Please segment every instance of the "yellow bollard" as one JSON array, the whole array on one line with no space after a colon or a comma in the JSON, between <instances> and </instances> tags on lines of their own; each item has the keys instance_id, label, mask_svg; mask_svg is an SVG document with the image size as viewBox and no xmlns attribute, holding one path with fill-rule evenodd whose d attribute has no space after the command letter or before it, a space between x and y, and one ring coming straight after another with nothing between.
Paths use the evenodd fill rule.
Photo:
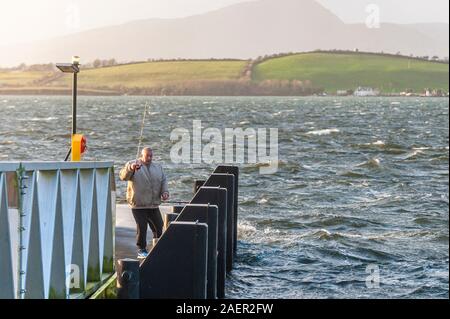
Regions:
<instances>
[{"instance_id":1,"label":"yellow bollard","mask_svg":"<svg viewBox=\"0 0 450 319\"><path fill-rule=\"evenodd\" d=\"M77 162L81 161L81 157L84 152L85 152L86 148L86 138L81 134L74 134L72 137L72 153L71 151L72 156L71 158L73 162Z\"/></svg>"}]
</instances>

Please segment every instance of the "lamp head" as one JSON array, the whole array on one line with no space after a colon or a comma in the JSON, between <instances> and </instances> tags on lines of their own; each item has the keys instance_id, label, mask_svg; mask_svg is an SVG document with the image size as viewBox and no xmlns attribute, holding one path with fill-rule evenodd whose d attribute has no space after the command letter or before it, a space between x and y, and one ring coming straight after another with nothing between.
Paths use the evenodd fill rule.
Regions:
<instances>
[{"instance_id":1,"label":"lamp head","mask_svg":"<svg viewBox=\"0 0 450 319\"><path fill-rule=\"evenodd\" d=\"M81 70L79 69L80 61L80 57L78 56L73 56L72 59L72 63L57 63L56 66L58 69L65 73L77 73Z\"/></svg>"},{"instance_id":2,"label":"lamp head","mask_svg":"<svg viewBox=\"0 0 450 319\"><path fill-rule=\"evenodd\" d=\"M80 63L80 57L78 56L73 56L72 59L72 64L73 64L78 66Z\"/></svg>"}]
</instances>

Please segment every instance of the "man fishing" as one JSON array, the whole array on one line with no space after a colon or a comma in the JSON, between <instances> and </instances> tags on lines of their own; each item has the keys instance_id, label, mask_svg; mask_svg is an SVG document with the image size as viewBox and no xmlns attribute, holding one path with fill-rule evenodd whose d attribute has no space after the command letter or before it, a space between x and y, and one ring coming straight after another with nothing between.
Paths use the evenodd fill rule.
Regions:
<instances>
[{"instance_id":1,"label":"man fishing","mask_svg":"<svg viewBox=\"0 0 450 319\"><path fill-rule=\"evenodd\" d=\"M132 209L132 213L136 222L137 228L137 233L136 237L138 249L138 258L144 258L148 255L146 238L147 228L148 224L153 232L153 240L154 244L162 235L163 223L159 207L161 199L165 201L169 199L168 185L166 176L161 165L152 161L153 157L153 150L147 147L142 150L140 159L128 162L121 170L119 178L123 181L128 181L127 192L126 198L128 203Z\"/></svg>"}]
</instances>

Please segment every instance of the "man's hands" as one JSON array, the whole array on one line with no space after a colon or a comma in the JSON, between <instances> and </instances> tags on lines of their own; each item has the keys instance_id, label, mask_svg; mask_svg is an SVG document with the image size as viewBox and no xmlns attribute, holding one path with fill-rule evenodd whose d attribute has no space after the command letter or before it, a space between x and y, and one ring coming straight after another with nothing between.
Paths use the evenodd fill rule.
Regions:
<instances>
[{"instance_id":1,"label":"man's hands","mask_svg":"<svg viewBox=\"0 0 450 319\"><path fill-rule=\"evenodd\" d=\"M165 201L169 199L169 193L168 192L164 192L161 197L163 201Z\"/></svg>"},{"instance_id":2,"label":"man's hands","mask_svg":"<svg viewBox=\"0 0 450 319\"><path fill-rule=\"evenodd\" d=\"M131 170L135 171L140 169L142 165L142 161L141 160L137 160L137 161L131 164L130 166Z\"/></svg>"}]
</instances>

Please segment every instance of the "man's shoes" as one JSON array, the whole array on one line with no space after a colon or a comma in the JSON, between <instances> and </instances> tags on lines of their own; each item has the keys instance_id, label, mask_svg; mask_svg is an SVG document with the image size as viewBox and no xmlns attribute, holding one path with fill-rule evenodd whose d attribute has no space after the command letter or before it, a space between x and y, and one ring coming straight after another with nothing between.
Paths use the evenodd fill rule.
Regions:
<instances>
[{"instance_id":1,"label":"man's shoes","mask_svg":"<svg viewBox=\"0 0 450 319\"><path fill-rule=\"evenodd\" d=\"M137 258L141 259L145 259L148 255L149 254L147 250L145 249L140 249L139 251L138 249L138 254Z\"/></svg>"}]
</instances>

